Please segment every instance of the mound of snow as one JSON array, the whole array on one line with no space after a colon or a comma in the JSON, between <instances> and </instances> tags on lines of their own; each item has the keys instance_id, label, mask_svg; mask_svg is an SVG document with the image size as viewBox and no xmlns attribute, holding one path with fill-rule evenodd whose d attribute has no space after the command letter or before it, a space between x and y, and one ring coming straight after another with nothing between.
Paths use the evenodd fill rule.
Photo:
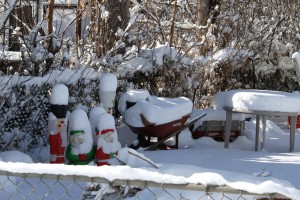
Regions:
<instances>
[{"instance_id":1,"label":"mound of snow","mask_svg":"<svg viewBox=\"0 0 300 200\"><path fill-rule=\"evenodd\" d=\"M140 117L141 114L150 122L156 125L164 124L176 120L181 119L182 117L191 113L193 105L191 101L187 97L169 98L158 97L156 98L152 98L148 101L144 100L139 101L139 102L125 112L125 122L130 125L134 127L145 127Z\"/></svg>"}]
</instances>

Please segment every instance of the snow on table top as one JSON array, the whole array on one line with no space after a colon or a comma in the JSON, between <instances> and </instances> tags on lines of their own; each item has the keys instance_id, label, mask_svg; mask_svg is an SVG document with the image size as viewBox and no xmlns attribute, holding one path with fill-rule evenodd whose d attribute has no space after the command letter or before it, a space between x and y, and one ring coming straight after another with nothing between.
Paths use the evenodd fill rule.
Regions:
<instances>
[{"instance_id":1,"label":"snow on table top","mask_svg":"<svg viewBox=\"0 0 300 200\"><path fill-rule=\"evenodd\" d=\"M126 123L134 127L144 127L139 114L143 114L148 121L157 125L167 123L176 120L180 119L184 116L191 113L193 105L189 99L185 97L172 98L156 97L151 97L148 101L144 100L139 101L132 107L125 111L125 119Z\"/></svg>"},{"instance_id":2,"label":"snow on table top","mask_svg":"<svg viewBox=\"0 0 300 200\"><path fill-rule=\"evenodd\" d=\"M211 105L215 108L223 108L224 106L231 107L237 110L248 110L256 111L279 112L300 112L300 94L297 92L290 93L290 92L275 91L267 90L257 90L251 89L249 90L232 90L218 93L213 97Z\"/></svg>"}]
</instances>

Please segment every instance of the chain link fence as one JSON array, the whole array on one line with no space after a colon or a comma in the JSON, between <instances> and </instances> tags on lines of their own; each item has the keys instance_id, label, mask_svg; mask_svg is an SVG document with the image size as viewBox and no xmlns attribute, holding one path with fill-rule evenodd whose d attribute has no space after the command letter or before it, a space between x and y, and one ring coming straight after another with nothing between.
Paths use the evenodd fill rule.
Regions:
<instances>
[{"instance_id":1,"label":"chain link fence","mask_svg":"<svg viewBox=\"0 0 300 200\"><path fill-rule=\"evenodd\" d=\"M20 200L24 199L33 200L45 199L49 200L58 199L72 199L89 200L93 199L102 200L122 199L137 200L155 199L172 200L183 200L222 199L259 199L263 200L268 199L289 199L284 196L275 192L266 194L255 194L235 189L225 185L220 186L214 185L201 185L189 183L183 184L162 183L151 181L138 177L132 177L132 180L124 179L119 175L117 175L118 179L110 180L106 177L101 177L93 175L90 176L74 173L74 168L70 167L70 173L67 172L57 171L55 166L53 166L53 171L43 169L44 164L28 164L24 165L23 170L19 170L23 167L14 168L12 165L2 162L0 172L0 195L1 199L5 199ZM112 166L108 168L111 173L115 172ZM46 168L51 169L51 164L45 164ZM41 170L33 172L32 168ZM14 165L23 165L19 163L14 163ZM95 166L95 170L100 169Z\"/></svg>"}]
</instances>

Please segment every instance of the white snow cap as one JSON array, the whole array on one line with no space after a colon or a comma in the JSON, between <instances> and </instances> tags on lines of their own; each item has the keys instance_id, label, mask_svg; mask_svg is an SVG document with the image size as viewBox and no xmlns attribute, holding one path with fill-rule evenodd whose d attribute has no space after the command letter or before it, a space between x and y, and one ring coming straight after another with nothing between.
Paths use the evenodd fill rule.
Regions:
<instances>
[{"instance_id":1,"label":"white snow cap","mask_svg":"<svg viewBox=\"0 0 300 200\"><path fill-rule=\"evenodd\" d=\"M50 103L56 105L66 105L68 104L68 100L69 94L68 87L63 84L57 84L52 88L52 92L50 98Z\"/></svg>"},{"instance_id":2,"label":"white snow cap","mask_svg":"<svg viewBox=\"0 0 300 200\"><path fill-rule=\"evenodd\" d=\"M143 89L129 89L128 91L121 95L120 100L119 98L118 109L122 116L123 115L127 108L127 106L126 102L138 102L139 100L143 100L150 99L151 97L148 91Z\"/></svg>"},{"instance_id":3,"label":"white snow cap","mask_svg":"<svg viewBox=\"0 0 300 200\"><path fill-rule=\"evenodd\" d=\"M112 91L116 91L117 87L117 78L114 74L110 73L103 73L100 78L99 91L105 91L107 92Z\"/></svg>"},{"instance_id":4,"label":"white snow cap","mask_svg":"<svg viewBox=\"0 0 300 200\"><path fill-rule=\"evenodd\" d=\"M84 132L83 136L85 140L84 139L84 143L79 145L80 146L74 147L72 145L72 153L76 155L84 153L88 153L92 148L93 144L93 140L91 132L91 126L87 115L85 111L81 109L75 109L71 114L70 118L69 127L69 133L73 130L83 130Z\"/></svg>"},{"instance_id":5,"label":"white snow cap","mask_svg":"<svg viewBox=\"0 0 300 200\"><path fill-rule=\"evenodd\" d=\"M115 122L114 118L111 114L107 113L104 113L100 115L99 118L98 122L96 128L97 126L97 129L101 132L102 130L109 129L115 129Z\"/></svg>"},{"instance_id":6,"label":"white snow cap","mask_svg":"<svg viewBox=\"0 0 300 200\"><path fill-rule=\"evenodd\" d=\"M91 134L91 126L86 113L84 110L77 108L79 109L76 109L71 113L69 121L69 133L72 130L84 130L86 134Z\"/></svg>"},{"instance_id":7,"label":"white snow cap","mask_svg":"<svg viewBox=\"0 0 300 200\"><path fill-rule=\"evenodd\" d=\"M108 143L108 142L105 141L103 135L100 133L97 138L97 147L99 148L101 147L104 153L109 153L119 151L117 150L121 149L121 145L119 141L118 142L118 137L117 132L115 126L115 121L112 115L108 113L105 113L100 116L99 123L97 124L97 128L100 132L107 129L113 129L114 131L112 135L113 139L113 141Z\"/></svg>"},{"instance_id":8,"label":"white snow cap","mask_svg":"<svg viewBox=\"0 0 300 200\"><path fill-rule=\"evenodd\" d=\"M225 106L233 107L240 110L253 110L281 112L300 112L300 97L299 93L292 93L279 91L263 90L258 90L250 89L248 90L233 90L221 92L214 96L212 103L215 108L222 108Z\"/></svg>"},{"instance_id":9,"label":"white snow cap","mask_svg":"<svg viewBox=\"0 0 300 200\"><path fill-rule=\"evenodd\" d=\"M295 62L295 69L299 85L300 83L300 54L299 52L295 52L294 54L293 52L292 58Z\"/></svg>"},{"instance_id":10,"label":"white snow cap","mask_svg":"<svg viewBox=\"0 0 300 200\"><path fill-rule=\"evenodd\" d=\"M186 115L191 114L193 105L189 99L185 97L171 98L157 97L153 97L148 101L142 100L138 101L136 105L126 110L125 115L125 119L126 123L134 127L144 127L140 115L143 114L146 119L150 122L158 125L174 121L180 119Z\"/></svg>"},{"instance_id":11,"label":"white snow cap","mask_svg":"<svg viewBox=\"0 0 300 200\"><path fill-rule=\"evenodd\" d=\"M94 142L95 145L96 143L96 130L98 122L100 118L100 114L101 116L102 114L107 112L106 111L102 106L99 106L92 108L89 114L89 119L91 126L92 134Z\"/></svg>"}]
</instances>

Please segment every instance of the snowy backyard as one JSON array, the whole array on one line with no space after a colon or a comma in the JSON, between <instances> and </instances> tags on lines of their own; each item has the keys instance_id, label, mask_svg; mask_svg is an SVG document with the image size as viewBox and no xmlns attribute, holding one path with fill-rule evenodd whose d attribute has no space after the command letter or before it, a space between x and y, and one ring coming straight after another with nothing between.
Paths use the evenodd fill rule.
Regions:
<instances>
[{"instance_id":1,"label":"snowy backyard","mask_svg":"<svg viewBox=\"0 0 300 200\"><path fill-rule=\"evenodd\" d=\"M132 132L127 125L123 124L117 128L118 137L122 146L117 157L128 166L121 166L121 162L114 166L80 166L44 164L27 164L1 163L0 170L18 173L31 173L72 175L92 177L102 177L110 181L117 179L135 180L135 179L174 184L193 184L229 186L235 189L259 194L270 193L278 193L292 199L300 199L300 177L299 173L300 155L300 131L296 130L295 150L289 154L290 129L286 118L280 117L271 117L266 120L266 138L264 148L260 151L255 151L255 136L256 122L254 116L237 114L234 119L248 119L245 123L245 129L241 131L241 135L231 142L228 149L224 148L224 142L218 142L209 137L201 137L197 139L192 139L190 130L186 129L179 135L179 149L144 151L144 148L140 148L136 151L128 148L136 139L137 135ZM263 95L265 105L277 99L282 98L280 103L282 110L299 109L298 106L287 103L300 99L299 93L292 93L250 90L252 95L237 100L240 102L244 101L248 102L265 92L273 94L268 98ZM219 109L224 103L227 92L218 94L212 102L212 108L201 110L193 110L193 115L207 114L196 123L200 123L204 120L225 120L225 111ZM38 158L46 163L50 160L49 147L41 150L31 157L15 151L1 153L0 157L3 162L20 162L31 163ZM199 195L209 199L205 194L198 191L176 190L168 190L172 196L161 194L157 199L199 199ZM1 179L2 186L1 195L8 197L14 193L16 186L7 181L4 175ZM153 199L153 192L161 190L152 188L152 190L142 190L136 195L141 199ZM82 193L70 186L68 193L76 195ZM37 184L36 189L38 194L45 190L45 186ZM31 188L17 188L25 194L30 193ZM230 198L237 199L239 194L225 194ZM171 145L175 142L172 138L165 143ZM252 109L257 109L260 105L251 104ZM270 109L278 110L278 105L274 107L269 104ZM240 90L230 92L234 94L246 91ZM18 178L11 180L18 186ZM253 197L245 195L242 198L253 199ZM215 199L221 199L223 195L219 194ZM13 199L18 199L18 196L13 196ZM89 165L96 165L92 161ZM164 119L155 119L160 122ZM133 154L141 156L136 158Z\"/></svg>"},{"instance_id":2,"label":"snowy backyard","mask_svg":"<svg viewBox=\"0 0 300 200\"><path fill-rule=\"evenodd\" d=\"M4 0L0 6L0 199L23 200L51 200L55 199L68 200L149 200L202 200L206 199L287 200L300 200L300 45L299 0L256 0L250 1L228 0L100 0L47 0L26 1Z\"/></svg>"}]
</instances>

